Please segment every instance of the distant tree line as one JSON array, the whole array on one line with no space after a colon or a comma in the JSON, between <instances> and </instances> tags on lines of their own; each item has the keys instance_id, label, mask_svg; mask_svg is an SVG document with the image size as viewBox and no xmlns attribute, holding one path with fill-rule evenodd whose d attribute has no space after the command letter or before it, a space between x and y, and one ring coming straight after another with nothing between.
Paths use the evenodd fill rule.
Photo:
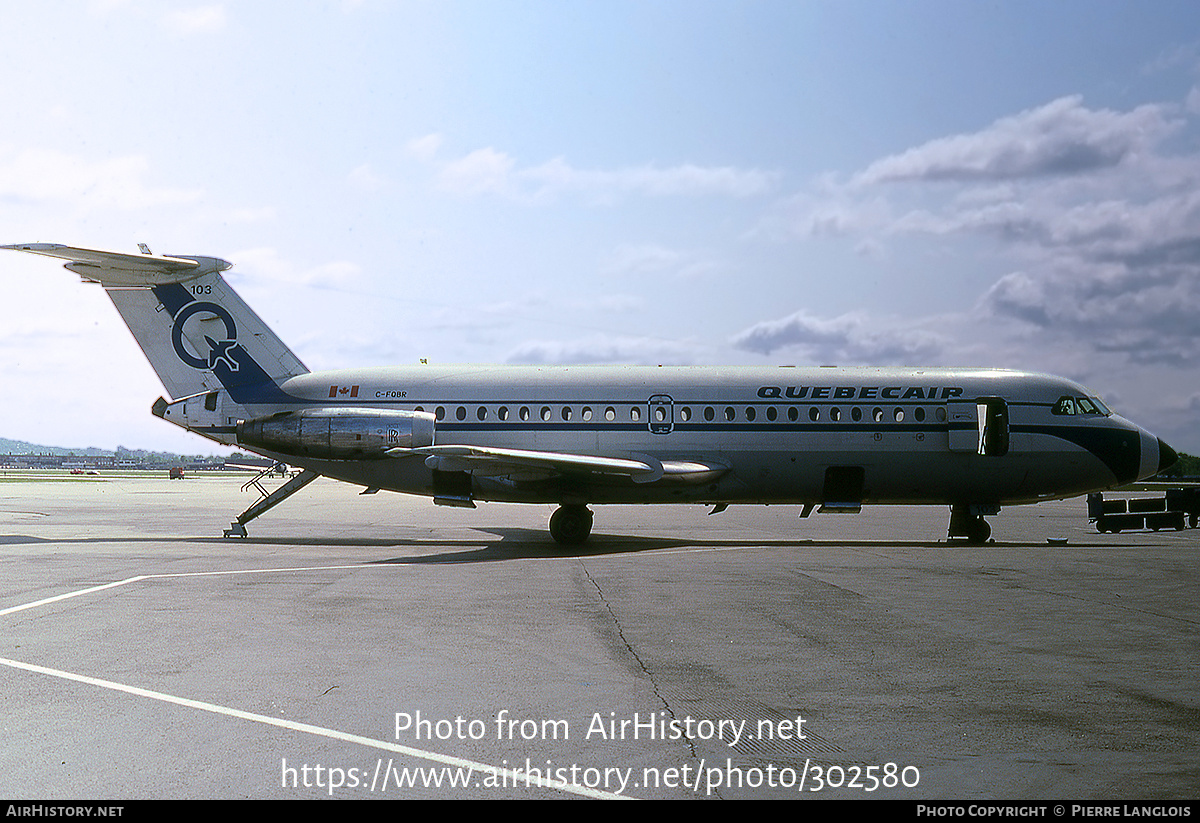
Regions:
<instances>
[{"instance_id":1,"label":"distant tree line","mask_svg":"<svg viewBox=\"0 0 1200 823\"><path fill-rule=\"evenodd\" d=\"M1160 473L1159 477L1169 478L1200 477L1200 457L1198 457L1183 453L1178 453L1179 460L1171 467Z\"/></svg>"},{"instance_id":2,"label":"distant tree line","mask_svg":"<svg viewBox=\"0 0 1200 823\"><path fill-rule=\"evenodd\" d=\"M191 456L165 452L155 452L144 450L128 449L122 446L118 446L115 453L116 460L135 462L143 464L154 464L171 465L205 463L221 464L225 461L225 457L206 455L195 455Z\"/></svg>"}]
</instances>

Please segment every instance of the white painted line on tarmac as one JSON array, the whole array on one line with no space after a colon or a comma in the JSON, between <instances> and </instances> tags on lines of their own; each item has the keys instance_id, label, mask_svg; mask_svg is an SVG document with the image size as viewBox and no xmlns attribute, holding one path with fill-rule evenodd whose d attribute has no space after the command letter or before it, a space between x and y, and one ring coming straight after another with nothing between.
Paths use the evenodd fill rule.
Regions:
<instances>
[{"instance_id":1,"label":"white painted line on tarmac","mask_svg":"<svg viewBox=\"0 0 1200 823\"><path fill-rule=\"evenodd\" d=\"M479 779L502 779L502 787L536 786L597 799L635 799L624 795L619 795L565 782L549 780L535 774L526 775L518 770L513 770L317 726L281 719L96 678L0 657L0 665L156 700L181 706L285 729L361 745L454 767L468 769L479 775Z\"/></svg>"},{"instance_id":2,"label":"white painted line on tarmac","mask_svg":"<svg viewBox=\"0 0 1200 823\"><path fill-rule=\"evenodd\" d=\"M147 575L140 575L134 577L63 594L48 598L7 608L0 611L0 617L26 610L35 608L79 596L117 587L147 579Z\"/></svg>"},{"instance_id":3,"label":"white painted line on tarmac","mask_svg":"<svg viewBox=\"0 0 1200 823\"><path fill-rule=\"evenodd\" d=\"M146 580L190 577L267 573L276 572L290 572L373 568L376 566L350 565L336 565L330 566L254 569L205 572L165 573L139 575L125 579L70 592L20 605L9 607L0 611L0 617L76 597Z\"/></svg>"},{"instance_id":4,"label":"white painted line on tarmac","mask_svg":"<svg viewBox=\"0 0 1200 823\"><path fill-rule=\"evenodd\" d=\"M465 768L479 774L481 779L499 780L502 787L535 786L598 799L635 799L624 796L566 782L550 780L536 774L527 775L519 770L508 769L330 729L281 719L92 677L0 657L1 665L208 712L357 744L430 761L457 768ZM0 610L0 617L73 598L143 581L156 579L270 573L378 568L359 564L355 565L253 569L207 572L189 572L140 575L39 600Z\"/></svg>"}]
</instances>

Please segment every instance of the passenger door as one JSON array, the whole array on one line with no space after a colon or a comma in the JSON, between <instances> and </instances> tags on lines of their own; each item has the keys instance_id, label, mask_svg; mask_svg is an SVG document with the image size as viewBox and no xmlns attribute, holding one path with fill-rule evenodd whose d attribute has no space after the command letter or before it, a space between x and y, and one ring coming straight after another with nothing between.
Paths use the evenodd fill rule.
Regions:
<instances>
[{"instance_id":1,"label":"passenger door","mask_svg":"<svg viewBox=\"0 0 1200 823\"><path fill-rule=\"evenodd\" d=\"M659 434L669 434L673 429L673 399L668 395L654 395L648 399L648 425L650 433Z\"/></svg>"},{"instance_id":2,"label":"passenger door","mask_svg":"<svg viewBox=\"0 0 1200 823\"><path fill-rule=\"evenodd\" d=\"M996 397L983 397L969 400L951 400L947 402L948 442L951 451L972 452L984 456L1003 456L1008 453L1010 440L1008 407L1005 399Z\"/></svg>"}]
</instances>

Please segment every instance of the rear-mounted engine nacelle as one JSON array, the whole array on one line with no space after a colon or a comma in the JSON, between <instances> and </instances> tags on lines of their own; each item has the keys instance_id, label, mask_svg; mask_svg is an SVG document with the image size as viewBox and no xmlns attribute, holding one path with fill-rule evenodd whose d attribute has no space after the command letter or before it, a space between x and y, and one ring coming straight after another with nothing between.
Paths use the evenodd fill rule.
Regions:
<instances>
[{"instance_id":1,"label":"rear-mounted engine nacelle","mask_svg":"<svg viewBox=\"0 0 1200 823\"><path fill-rule=\"evenodd\" d=\"M416 448L433 445L435 422L434 414L422 412L324 408L281 413L268 417L239 421L237 425L237 442L241 445L289 455L334 459L384 458L390 448Z\"/></svg>"}]
</instances>

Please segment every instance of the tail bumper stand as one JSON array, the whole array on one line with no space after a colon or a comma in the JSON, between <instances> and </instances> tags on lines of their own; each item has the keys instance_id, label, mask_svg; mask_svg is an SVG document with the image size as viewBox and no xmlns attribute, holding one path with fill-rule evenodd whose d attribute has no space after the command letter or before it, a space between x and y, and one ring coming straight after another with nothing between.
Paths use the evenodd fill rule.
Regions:
<instances>
[{"instance_id":1,"label":"tail bumper stand","mask_svg":"<svg viewBox=\"0 0 1200 823\"><path fill-rule=\"evenodd\" d=\"M246 486L254 485L264 496L239 516L224 533L224 538L247 538L245 524L274 507L316 479L320 476L317 472L306 469L300 473L274 491L269 494L256 482L257 478Z\"/></svg>"}]
</instances>

